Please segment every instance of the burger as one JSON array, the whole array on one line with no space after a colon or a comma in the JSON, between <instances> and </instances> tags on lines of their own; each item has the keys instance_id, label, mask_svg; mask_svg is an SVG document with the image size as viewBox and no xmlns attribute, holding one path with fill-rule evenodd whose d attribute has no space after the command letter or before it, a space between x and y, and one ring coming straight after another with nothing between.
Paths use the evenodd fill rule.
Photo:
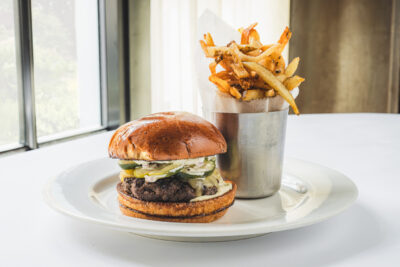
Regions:
<instances>
[{"instance_id":1,"label":"burger","mask_svg":"<svg viewBox=\"0 0 400 267\"><path fill-rule=\"evenodd\" d=\"M121 168L120 175L120 181L117 186L119 208L124 215L144 219L178 222L199 223L207 223L222 217L233 204L236 190L236 185L232 182L222 178L216 166L216 154L225 153L227 149L225 139L214 125L198 116L185 112L163 112L149 115L134 121L125 124L118 128L110 140L108 151L111 158L118 159L118 163Z\"/></svg>"}]
</instances>

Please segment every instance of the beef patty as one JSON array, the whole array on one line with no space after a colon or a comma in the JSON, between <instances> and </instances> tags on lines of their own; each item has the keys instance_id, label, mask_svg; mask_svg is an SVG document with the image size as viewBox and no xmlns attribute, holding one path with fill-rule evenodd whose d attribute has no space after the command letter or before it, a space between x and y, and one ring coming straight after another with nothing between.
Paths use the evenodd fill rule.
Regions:
<instances>
[{"instance_id":1,"label":"beef patty","mask_svg":"<svg viewBox=\"0 0 400 267\"><path fill-rule=\"evenodd\" d=\"M192 199L196 197L195 190L186 182L184 182L179 179L174 177L160 179L155 182L147 182L142 178L126 178L122 184L125 193L140 200L158 202L188 202ZM217 186L211 187L203 187L203 195L212 195L217 193Z\"/></svg>"}]
</instances>

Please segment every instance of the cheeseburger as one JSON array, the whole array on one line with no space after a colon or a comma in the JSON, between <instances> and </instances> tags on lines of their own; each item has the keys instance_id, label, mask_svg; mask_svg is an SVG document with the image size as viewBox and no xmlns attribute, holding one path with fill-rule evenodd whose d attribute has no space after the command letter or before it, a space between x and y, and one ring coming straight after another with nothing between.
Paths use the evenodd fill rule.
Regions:
<instances>
[{"instance_id":1,"label":"cheeseburger","mask_svg":"<svg viewBox=\"0 0 400 267\"><path fill-rule=\"evenodd\" d=\"M149 115L137 120L125 124L116 130L110 141L108 151L111 158L119 159L118 163L121 168L120 175L120 181L117 186L119 205L121 212L125 215L145 219L179 222L189 222L204 223L213 221L223 216L234 201L236 186L233 182L222 179L216 165L216 154L227 152L227 146L224 138L214 125L195 115L184 112L163 112Z\"/></svg>"}]
</instances>

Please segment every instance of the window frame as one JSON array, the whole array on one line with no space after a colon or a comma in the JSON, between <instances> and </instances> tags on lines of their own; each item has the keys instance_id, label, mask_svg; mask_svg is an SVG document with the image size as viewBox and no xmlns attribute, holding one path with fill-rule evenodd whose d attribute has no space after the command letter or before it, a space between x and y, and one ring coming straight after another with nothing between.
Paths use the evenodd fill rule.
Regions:
<instances>
[{"instance_id":1,"label":"window frame","mask_svg":"<svg viewBox=\"0 0 400 267\"><path fill-rule=\"evenodd\" d=\"M19 144L7 144L0 147L0 156L10 152L23 151L35 149L45 145L89 135L97 132L115 129L122 123L129 120L129 109L130 105L129 90L129 65L125 59L129 51L129 37L125 34L129 32L128 15L128 0L98 0L99 53L100 103L100 126L83 129L76 129L44 137L37 138L35 100L32 27L32 17L31 0L14 0L14 7L16 58L17 76L18 84L19 130Z\"/></svg>"}]
</instances>

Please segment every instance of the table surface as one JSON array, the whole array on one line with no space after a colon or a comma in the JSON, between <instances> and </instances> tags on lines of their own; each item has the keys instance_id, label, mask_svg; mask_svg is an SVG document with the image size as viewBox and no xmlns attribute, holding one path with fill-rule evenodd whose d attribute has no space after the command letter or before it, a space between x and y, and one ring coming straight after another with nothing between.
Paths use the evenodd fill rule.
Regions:
<instances>
[{"instance_id":1,"label":"table surface","mask_svg":"<svg viewBox=\"0 0 400 267\"><path fill-rule=\"evenodd\" d=\"M154 240L108 229L69 218L50 209L43 201L42 190L46 181L63 170L79 163L106 156L108 141L112 133L108 132L41 148L37 150L10 155L0 158L0 178L3 184L0 188L0 205L2 212L0 220L0 266L107 266L140 266L144 265L205 266L305 266L400 266L400 115L378 114L330 114L326 115L312 115L290 116L288 122L286 148L285 155L315 162L340 171L352 179L359 188L359 198L353 206L338 216L317 224L299 229L274 233L247 240L213 243L185 243Z\"/></svg>"}]
</instances>

